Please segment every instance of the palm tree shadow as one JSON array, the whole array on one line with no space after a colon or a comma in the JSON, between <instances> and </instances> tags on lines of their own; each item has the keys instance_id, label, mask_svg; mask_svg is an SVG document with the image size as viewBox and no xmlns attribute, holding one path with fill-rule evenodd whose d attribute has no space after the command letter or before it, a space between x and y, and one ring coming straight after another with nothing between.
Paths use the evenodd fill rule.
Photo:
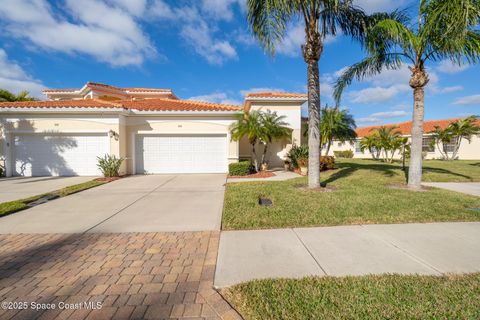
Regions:
<instances>
[{"instance_id":1,"label":"palm tree shadow","mask_svg":"<svg viewBox=\"0 0 480 320\"><path fill-rule=\"evenodd\" d=\"M473 166L477 166L480 167L480 162L475 163L469 164L469 165Z\"/></svg>"}]
</instances>

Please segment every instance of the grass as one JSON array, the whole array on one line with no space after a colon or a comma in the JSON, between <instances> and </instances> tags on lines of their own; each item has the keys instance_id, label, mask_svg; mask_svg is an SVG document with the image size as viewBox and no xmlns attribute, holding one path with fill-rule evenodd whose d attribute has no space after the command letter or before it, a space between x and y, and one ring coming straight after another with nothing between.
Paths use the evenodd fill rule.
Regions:
<instances>
[{"instance_id":1,"label":"grass","mask_svg":"<svg viewBox=\"0 0 480 320\"><path fill-rule=\"evenodd\" d=\"M328 277L317 278L266 280L258 280L238 285L228 289L222 292L229 302L247 319L290 319L434 319L480 319L480 274L438 277L432 276L410 276L390 275L336 278Z\"/></svg>"},{"instance_id":2,"label":"grass","mask_svg":"<svg viewBox=\"0 0 480 320\"><path fill-rule=\"evenodd\" d=\"M0 203L0 217L20 211L28 208L28 204L46 196L59 195L57 196L63 197L85 190L107 183L103 181L90 180L86 182L70 186L54 191L31 197L23 199L8 202Z\"/></svg>"},{"instance_id":3,"label":"grass","mask_svg":"<svg viewBox=\"0 0 480 320\"><path fill-rule=\"evenodd\" d=\"M480 212L468 209L480 207L480 198L441 189L434 189L424 192L416 192L394 187L405 185L405 174L398 163L390 164L369 160L343 159L337 163L338 170L322 173L322 179L328 186L337 189L333 192L304 191L299 186L305 185L307 181L305 177L279 182L256 182L227 184L223 222L223 229L252 229L355 224L425 222L460 221L480 221ZM476 161L460 161L450 162L438 161L425 161L424 170L424 181L480 181L480 167ZM263 207L257 204L260 196L273 199L273 207Z\"/></svg>"}]
</instances>

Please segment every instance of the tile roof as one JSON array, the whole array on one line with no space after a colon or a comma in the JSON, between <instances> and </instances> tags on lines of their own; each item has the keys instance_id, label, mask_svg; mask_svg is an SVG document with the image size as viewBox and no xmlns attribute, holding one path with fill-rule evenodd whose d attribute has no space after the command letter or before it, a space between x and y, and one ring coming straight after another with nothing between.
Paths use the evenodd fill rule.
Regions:
<instances>
[{"instance_id":1,"label":"tile roof","mask_svg":"<svg viewBox=\"0 0 480 320\"><path fill-rule=\"evenodd\" d=\"M187 100L165 99L146 99L144 100L127 100L117 101L114 103L121 103L125 108L129 109L133 109L141 111L239 111L242 109L238 106L228 105L211 103L194 101Z\"/></svg>"},{"instance_id":2,"label":"tile roof","mask_svg":"<svg viewBox=\"0 0 480 320\"><path fill-rule=\"evenodd\" d=\"M446 128L449 124L460 119L461 118L454 118L450 119L440 120L424 121L424 134L434 130L436 125L442 128ZM383 126L390 127L394 126L398 127L398 131L403 135L411 135L412 123L413 122L410 121L397 124L387 124ZM371 135L374 129L383 127L379 125L375 125L377 126L372 126L357 128L356 131L358 137L363 137Z\"/></svg>"},{"instance_id":3,"label":"tile roof","mask_svg":"<svg viewBox=\"0 0 480 320\"><path fill-rule=\"evenodd\" d=\"M185 100L167 99L124 100L106 101L95 99L86 99L84 100L60 100L38 101L12 102L0 102L0 109L3 108L121 108L130 110L149 111L240 111L241 107L238 106L201 102Z\"/></svg>"},{"instance_id":4,"label":"tile roof","mask_svg":"<svg viewBox=\"0 0 480 320\"><path fill-rule=\"evenodd\" d=\"M117 91L121 91L126 92L124 91L135 92L156 92L160 93L164 92L169 93L172 91L170 89L150 88L125 88L94 82L86 82L88 83L84 86L92 88L93 87L97 87L115 90ZM80 91L83 87L81 88L58 89L49 89L43 90L44 93L59 92L75 92Z\"/></svg>"},{"instance_id":5,"label":"tile roof","mask_svg":"<svg viewBox=\"0 0 480 320\"><path fill-rule=\"evenodd\" d=\"M296 93L276 92L253 92L255 93L250 93L246 94L246 98L303 98L307 98L307 94Z\"/></svg>"}]
</instances>

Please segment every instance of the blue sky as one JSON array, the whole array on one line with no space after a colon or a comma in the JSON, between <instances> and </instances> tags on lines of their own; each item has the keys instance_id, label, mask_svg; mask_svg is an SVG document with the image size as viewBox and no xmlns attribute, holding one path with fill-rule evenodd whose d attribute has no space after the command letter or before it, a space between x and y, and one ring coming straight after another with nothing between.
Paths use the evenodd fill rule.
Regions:
<instances>
[{"instance_id":1,"label":"blue sky","mask_svg":"<svg viewBox=\"0 0 480 320\"><path fill-rule=\"evenodd\" d=\"M39 97L43 88L76 88L88 81L100 82L118 86L172 88L179 97L222 103L241 104L245 93L253 91L276 90L295 92L306 92L306 66L300 54L300 45L303 40L303 25L294 22L290 25L285 41L278 45L278 52L275 59L265 54L249 33L245 18L245 0L207 0L185 1L137 0L64 0L60 1L34 0L3 0L0 9L0 87L17 92L24 89ZM407 65L396 71L387 70L381 74L351 86L345 93L343 104L355 117L359 126L406 121L411 118L412 94L408 85L409 71ZM426 93L426 119L438 119L480 114L479 66L456 66L446 61L428 65L431 80ZM345 36L326 39L326 44L320 65L321 75L322 104L331 103L332 82L343 68L361 59L363 54L358 45ZM393 10L398 6L407 7L413 4L409 0L356 0L356 4L363 7L367 12Z\"/></svg>"}]
</instances>

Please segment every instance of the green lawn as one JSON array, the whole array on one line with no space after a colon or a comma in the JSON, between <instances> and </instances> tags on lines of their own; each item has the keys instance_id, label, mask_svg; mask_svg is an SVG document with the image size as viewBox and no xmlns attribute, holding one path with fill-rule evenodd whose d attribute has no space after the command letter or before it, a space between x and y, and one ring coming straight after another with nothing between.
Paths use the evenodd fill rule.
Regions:
<instances>
[{"instance_id":1,"label":"green lawn","mask_svg":"<svg viewBox=\"0 0 480 320\"><path fill-rule=\"evenodd\" d=\"M58 195L62 197L88 189L107 183L103 181L90 180L86 182L66 187L62 189L35 196L29 198L12 201L8 202L0 203L0 217L6 215L28 208L28 204L37 200L43 197L51 195Z\"/></svg>"},{"instance_id":2,"label":"green lawn","mask_svg":"<svg viewBox=\"0 0 480 320\"><path fill-rule=\"evenodd\" d=\"M405 175L399 163L391 164L368 160L343 159L337 163L338 170L322 173L322 179L329 187L334 188L335 192L306 191L298 187L306 184L308 180L304 177L282 182L260 182L227 184L223 220L223 229L246 229L355 224L380 223L395 223L449 221L480 221L480 212L468 209L480 207L480 198L440 189L434 189L424 192L415 192L398 187L405 184ZM424 162L424 181L480 181L480 161L458 161L452 162L433 160ZM263 207L257 204L259 196L272 198L273 207Z\"/></svg>"},{"instance_id":3,"label":"green lawn","mask_svg":"<svg viewBox=\"0 0 480 320\"><path fill-rule=\"evenodd\" d=\"M335 278L330 277L316 278L268 280L253 281L235 286L222 292L229 302L247 319L273 319L277 320L286 319L290 320L297 319L408 319L480 319L480 274L476 274L446 277L422 276L405 276L393 275Z\"/></svg>"}]
</instances>

